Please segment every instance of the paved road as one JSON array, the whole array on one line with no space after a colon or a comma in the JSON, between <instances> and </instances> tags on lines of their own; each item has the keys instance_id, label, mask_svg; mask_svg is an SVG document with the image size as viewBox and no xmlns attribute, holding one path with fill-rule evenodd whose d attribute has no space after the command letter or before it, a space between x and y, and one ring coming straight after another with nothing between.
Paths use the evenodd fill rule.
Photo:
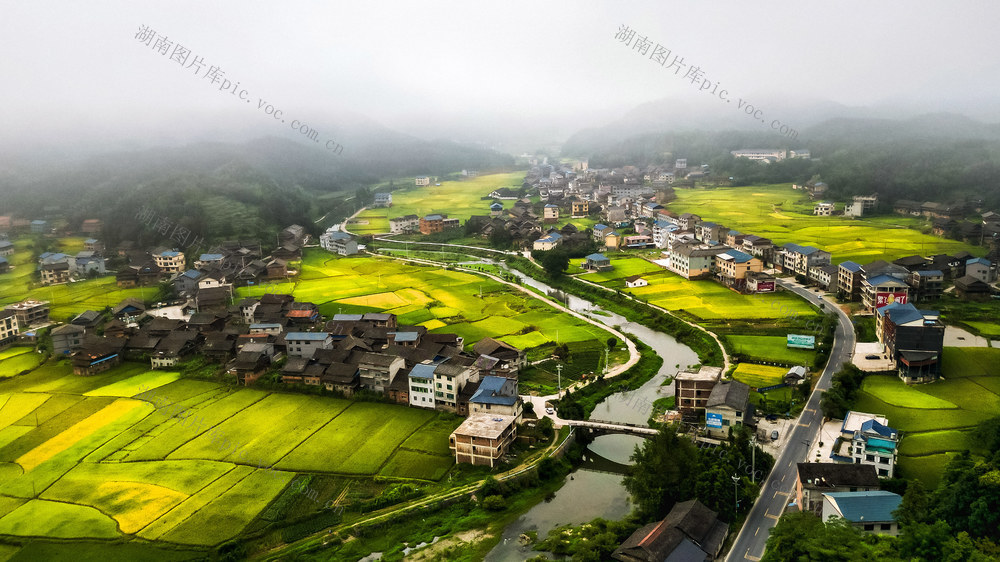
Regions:
<instances>
[{"instance_id":1,"label":"paved road","mask_svg":"<svg viewBox=\"0 0 1000 562\"><path fill-rule=\"evenodd\" d=\"M796 475L796 463L805 461L812 440L817 434L822 423L822 413L819 406L821 392L830 386L833 373L838 370L842 363L849 361L855 345L855 337L851 320L830 300L821 300L817 293L803 288L798 284L778 279L781 285L805 298L814 306L822 302L826 304L825 310L835 309L839 320L829 361L795 426L792 435L763 486L761 494L751 511L727 558L728 562L755 561L762 556L768 535L792 497Z\"/></svg>"}]
</instances>

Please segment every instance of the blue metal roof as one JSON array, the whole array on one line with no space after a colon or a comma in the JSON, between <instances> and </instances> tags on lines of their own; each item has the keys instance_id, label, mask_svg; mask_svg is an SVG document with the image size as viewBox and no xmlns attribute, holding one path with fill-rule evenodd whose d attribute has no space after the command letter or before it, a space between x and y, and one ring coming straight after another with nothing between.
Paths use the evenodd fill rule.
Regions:
<instances>
[{"instance_id":1,"label":"blue metal roof","mask_svg":"<svg viewBox=\"0 0 1000 562\"><path fill-rule=\"evenodd\" d=\"M249 326L251 330L274 329L279 329L283 326L281 324L273 323L254 323Z\"/></svg>"},{"instance_id":2,"label":"blue metal roof","mask_svg":"<svg viewBox=\"0 0 1000 562\"><path fill-rule=\"evenodd\" d=\"M584 259L591 261L609 261L607 257L602 254L598 253L592 253L594 254L587 255Z\"/></svg>"},{"instance_id":3,"label":"blue metal roof","mask_svg":"<svg viewBox=\"0 0 1000 562\"><path fill-rule=\"evenodd\" d=\"M736 263L745 263L753 259L753 256L745 253L738 250L728 250L720 255L723 256L727 255L732 257Z\"/></svg>"},{"instance_id":4,"label":"blue metal roof","mask_svg":"<svg viewBox=\"0 0 1000 562\"><path fill-rule=\"evenodd\" d=\"M558 208L558 206L553 204L547 204L543 207L548 208Z\"/></svg>"},{"instance_id":5,"label":"blue metal roof","mask_svg":"<svg viewBox=\"0 0 1000 562\"><path fill-rule=\"evenodd\" d=\"M484 376L481 381L479 387L469 402L512 406L516 403L517 397L512 395L508 395L498 394L501 392L506 379L501 377L491 376Z\"/></svg>"},{"instance_id":6,"label":"blue metal roof","mask_svg":"<svg viewBox=\"0 0 1000 562\"><path fill-rule=\"evenodd\" d=\"M193 269L187 271L182 274L182 276L191 279L198 279L202 274L200 271Z\"/></svg>"},{"instance_id":7,"label":"blue metal roof","mask_svg":"<svg viewBox=\"0 0 1000 562\"><path fill-rule=\"evenodd\" d=\"M904 324L923 319L923 314L910 303L902 304L895 302L891 304L877 309L879 316L889 315L893 323L897 325Z\"/></svg>"},{"instance_id":8,"label":"blue metal roof","mask_svg":"<svg viewBox=\"0 0 1000 562\"><path fill-rule=\"evenodd\" d=\"M97 242L98 242L98 240L93 238L89 238L84 241L85 244L93 244Z\"/></svg>"},{"instance_id":9,"label":"blue metal roof","mask_svg":"<svg viewBox=\"0 0 1000 562\"><path fill-rule=\"evenodd\" d=\"M825 494L825 496L832 499L846 520L856 523L892 521L896 520L892 514L898 507L902 499L900 495L886 491L879 490L877 491L851 492L838 492Z\"/></svg>"},{"instance_id":10,"label":"blue metal roof","mask_svg":"<svg viewBox=\"0 0 1000 562\"><path fill-rule=\"evenodd\" d=\"M894 284L897 286L908 286L904 282L892 276L888 275L880 275L873 278L867 280L868 284L872 286L892 285Z\"/></svg>"},{"instance_id":11,"label":"blue metal roof","mask_svg":"<svg viewBox=\"0 0 1000 562\"><path fill-rule=\"evenodd\" d=\"M609 228L609 227L603 224L598 224L594 225L593 230L598 231L602 231Z\"/></svg>"},{"instance_id":12,"label":"blue metal roof","mask_svg":"<svg viewBox=\"0 0 1000 562\"><path fill-rule=\"evenodd\" d=\"M288 332L285 336L286 341L291 340L319 341L323 341L331 336L325 332Z\"/></svg>"},{"instance_id":13,"label":"blue metal roof","mask_svg":"<svg viewBox=\"0 0 1000 562\"><path fill-rule=\"evenodd\" d=\"M394 341L399 342L412 342L417 340L419 335L417 332L396 332L394 335Z\"/></svg>"},{"instance_id":14,"label":"blue metal roof","mask_svg":"<svg viewBox=\"0 0 1000 562\"><path fill-rule=\"evenodd\" d=\"M221 260L225 257L221 254L215 253L205 253L200 255L199 260L202 261L214 261Z\"/></svg>"},{"instance_id":15,"label":"blue metal roof","mask_svg":"<svg viewBox=\"0 0 1000 562\"><path fill-rule=\"evenodd\" d=\"M973 258L968 260L967 260L966 264L969 265L975 264L979 264L984 265L988 267L992 264L990 261L984 258Z\"/></svg>"},{"instance_id":16,"label":"blue metal roof","mask_svg":"<svg viewBox=\"0 0 1000 562\"><path fill-rule=\"evenodd\" d=\"M862 269L860 265L855 262L851 261L845 261L840 264L840 267L854 273L858 272Z\"/></svg>"},{"instance_id":17,"label":"blue metal roof","mask_svg":"<svg viewBox=\"0 0 1000 562\"><path fill-rule=\"evenodd\" d=\"M864 433L870 431L885 437L889 437L896 432L893 428L884 425L874 420L868 420L862 424L861 429Z\"/></svg>"},{"instance_id":18,"label":"blue metal roof","mask_svg":"<svg viewBox=\"0 0 1000 562\"><path fill-rule=\"evenodd\" d=\"M179 256L180 252L172 250L168 250L170 251L165 251L160 254L160 256L165 257L175 257Z\"/></svg>"},{"instance_id":19,"label":"blue metal roof","mask_svg":"<svg viewBox=\"0 0 1000 562\"><path fill-rule=\"evenodd\" d=\"M939 270L927 270L925 271L920 271L916 272L918 276L943 276L943 272Z\"/></svg>"},{"instance_id":20,"label":"blue metal roof","mask_svg":"<svg viewBox=\"0 0 1000 562\"><path fill-rule=\"evenodd\" d=\"M425 216L425 220L429 221L436 220L443 220L443 219L442 215L438 214L433 214Z\"/></svg>"},{"instance_id":21,"label":"blue metal roof","mask_svg":"<svg viewBox=\"0 0 1000 562\"><path fill-rule=\"evenodd\" d=\"M362 314L335 314L333 318L334 321L358 321L362 320Z\"/></svg>"},{"instance_id":22,"label":"blue metal roof","mask_svg":"<svg viewBox=\"0 0 1000 562\"><path fill-rule=\"evenodd\" d=\"M408 375L409 378L414 378L433 379L436 366L434 365L422 364L418 364L413 367Z\"/></svg>"},{"instance_id":23,"label":"blue metal roof","mask_svg":"<svg viewBox=\"0 0 1000 562\"><path fill-rule=\"evenodd\" d=\"M503 205L498 202L494 202L494 203L490 205L490 209L493 210L499 210L503 208Z\"/></svg>"}]
</instances>

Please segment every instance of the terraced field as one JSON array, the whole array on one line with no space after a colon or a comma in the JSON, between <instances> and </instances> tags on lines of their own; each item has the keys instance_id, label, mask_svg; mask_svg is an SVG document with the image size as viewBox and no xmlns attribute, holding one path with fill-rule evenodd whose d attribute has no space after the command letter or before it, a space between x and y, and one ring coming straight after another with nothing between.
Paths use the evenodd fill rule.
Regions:
<instances>
[{"instance_id":1,"label":"terraced field","mask_svg":"<svg viewBox=\"0 0 1000 562\"><path fill-rule=\"evenodd\" d=\"M278 292L286 290L299 300L317 303L325 316L340 313L385 312L396 314L401 324L423 325L432 333L457 333L470 346L485 337L493 337L524 349L556 342L563 343L594 340L604 342L611 336L608 332L569 315L557 312L549 306L497 282L470 273L409 264L389 259L366 257L337 257L321 250L309 250L303 258L301 278L294 284L283 285ZM263 292L257 288L241 288L239 294L252 296Z\"/></svg>"},{"instance_id":2,"label":"terraced field","mask_svg":"<svg viewBox=\"0 0 1000 562\"><path fill-rule=\"evenodd\" d=\"M520 189L525 175L523 171L512 173L484 175L461 181L445 181L439 186L432 185L421 187L411 185L407 188L398 190L392 192L393 204L390 208L367 209L348 225L348 230L358 234L389 233L389 218L413 214L420 216L436 213L447 214L449 218L458 218L464 221L473 215L487 215L493 200L481 200L497 188L506 187ZM508 207L512 202L503 202Z\"/></svg>"},{"instance_id":3,"label":"terraced field","mask_svg":"<svg viewBox=\"0 0 1000 562\"><path fill-rule=\"evenodd\" d=\"M980 422L1000 414L1000 349L988 348L945 348L942 360L946 379L930 384L907 386L894 376L870 376L865 379L860 396L853 409L861 411L879 413L886 416L891 426L904 432L899 452L899 466L904 477L918 477L931 487L936 485L950 457L965 449L980 452L973 429Z\"/></svg>"},{"instance_id":4,"label":"terraced field","mask_svg":"<svg viewBox=\"0 0 1000 562\"><path fill-rule=\"evenodd\" d=\"M0 381L0 537L34 551L27 538L129 541L137 538L173 545L166 558L189 558L183 547L200 548L214 546L241 533L301 473L369 479L375 476L438 481L454 466L447 444L449 434L462 421L453 415L392 405L245 389L232 390L213 382L183 379L175 372L147 371L145 365L128 363L92 377L73 376L67 361L48 362L26 374ZM0 367L25 355L5 352L0 359ZM136 551L156 551L147 542L139 542Z\"/></svg>"},{"instance_id":5,"label":"terraced field","mask_svg":"<svg viewBox=\"0 0 1000 562\"><path fill-rule=\"evenodd\" d=\"M804 192L792 190L790 184L704 189L676 189L677 199L668 205L669 210L679 213L689 212L697 214L705 220L714 221L742 232L771 238L776 244L793 243L816 246L832 253L834 263L850 260L863 264L879 259L892 260L912 254L928 255L966 250L978 255L985 254L982 248L922 233L920 229L930 227L923 219L898 216L887 216L853 220L842 216L822 217L812 215L813 204Z\"/></svg>"}]
</instances>

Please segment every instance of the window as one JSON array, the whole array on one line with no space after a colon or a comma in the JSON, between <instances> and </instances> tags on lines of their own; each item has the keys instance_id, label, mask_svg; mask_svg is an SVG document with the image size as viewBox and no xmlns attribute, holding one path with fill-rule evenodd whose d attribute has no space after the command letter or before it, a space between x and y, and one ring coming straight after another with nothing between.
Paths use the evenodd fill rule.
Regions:
<instances>
[{"instance_id":1,"label":"window","mask_svg":"<svg viewBox=\"0 0 1000 562\"><path fill-rule=\"evenodd\" d=\"M891 530L891 524L889 523L882 523L884 524L880 524L880 530L887 531Z\"/></svg>"},{"instance_id":2,"label":"window","mask_svg":"<svg viewBox=\"0 0 1000 562\"><path fill-rule=\"evenodd\" d=\"M874 455L869 454L865 456L866 461L871 462L875 462L875 458Z\"/></svg>"},{"instance_id":3,"label":"window","mask_svg":"<svg viewBox=\"0 0 1000 562\"><path fill-rule=\"evenodd\" d=\"M437 387L438 389L442 388L442 383L437 383Z\"/></svg>"},{"instance_id":4,"label":"window","mask_svg":"<svg viewBox=\"0 0 1000 562\"><path fill-rule=\"evenodd\" d=\"M864 526L864 530L867 531L873 531L874 529L874 524L865 524Z\"/></svg>"},{"instance_id":5,"label":"window","mask_svg":"<svg viewBox=\"0 0 1000 562\"><path fill-rule=\"evenodd\" d=\"M453 390L453 385L449 384L447 386L447 390Z\"/></svg>"}]
</instances>

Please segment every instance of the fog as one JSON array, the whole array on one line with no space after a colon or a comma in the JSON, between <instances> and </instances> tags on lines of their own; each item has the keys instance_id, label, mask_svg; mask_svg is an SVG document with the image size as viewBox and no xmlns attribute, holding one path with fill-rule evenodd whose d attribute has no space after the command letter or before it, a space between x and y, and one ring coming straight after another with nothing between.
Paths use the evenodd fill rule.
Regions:
<instances>
[{"instance_id":1,"label":"fog","mask_svg":"<svg viewBox=\"0 0 1000 562\"><path fill-rule=\"evenodd\" d=\"M372 122L425 139L442 138L478 143L510 151L560 141L579 129L609 123L640 104L667 99L706 117L734 110L615 38L622 24L670 50L736 95L766 102L769 115L779 116L785 103L803 120L812 106L896 115L948 110L988 121L1000 121L1000 106L994 94L1000 85L1000 59L994 39L1000 8L996 3L890 2L839 2L822 5L802 2L527 2L505 2L168 2L4 2L0 11L0 36L6 54L0 61L0 143L24 149L96 150L176 144L197 140L244 140L265 134L298 138L290 120L307 123L349 145L351 132ZM198 75L135 37L142 25L203 59L204 70ZM211 65L221 67L233 88L223 90L204 76ZM287 123L264 111L270 104Z\"/></svg>"}]
</instances>

